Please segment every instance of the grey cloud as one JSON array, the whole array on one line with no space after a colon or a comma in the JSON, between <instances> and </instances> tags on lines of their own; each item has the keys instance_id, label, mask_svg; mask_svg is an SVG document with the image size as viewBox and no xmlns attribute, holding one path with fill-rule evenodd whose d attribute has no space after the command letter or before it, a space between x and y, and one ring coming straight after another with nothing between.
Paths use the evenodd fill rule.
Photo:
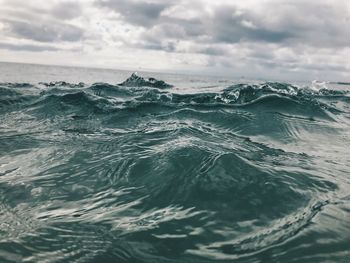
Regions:
<instances>
[{"instance_id":1,"label":"grey cloud","mask_svg":"<svg viewBox=\"0 0 350 263\"><path fill-rule=\"evenodd\" d=\"M57 18L65 20L70 20L81 16L82 14L82 7L80 3L71 1L72 2L62 2L55 5L52 9L52 14Z\"/></svg>"},{"instance_id":2,"label":"grey cloud","mask_svg":"<svg viewBox=\"0 0 350 263\"><path fill-rule=\"evenodd\" d=\"M206 12L203 6L189 6L196 9L201 14L197 18L187 19L172 18L165 15L160 16L161 11L172 5L169 5L135 1L129 3L124 0L114 1L110 0L106 1L98 0L100 6L109 7L123 15L123 19L128 22L143 27L149 27L146 33L139 39L141 45L148 42L144 39L152 37L162 39L191 41L198 44L217 44L224 43L228 44L260 42L281 44L287 46L294 46L300 43L310 46L321 47L331 47L336 46L345 47L350 45L350 29L349 25L350 17L349 11L339 2L332 5L326 0L321 0L317 3L313 2L291 1L281 1L271 0L262 5L259 11L253 9L240 10L232 5L220 5L212 9L210 13ZM150 5L154 5L152 13L147 11Z\"/></svg>"},{"instance_id":3,"label":"grey cloud","mask_svg":"<svg viewBox=\"0 0 350 263\"><path fill-rule=\"evenodd\" d=\"M141 41L136 44L132 45L133 47L145 49L155 50L159 50L169 52L176 52L176 42L171 40L163 40L160 38L154 37L153 35L151 36L146 36Z\"/></svg>"},{"instance_id":4,"label":"grey cloud","mask_svg":"<svg viewBox=\"0 0 350 263\"><path fill-rule=\"evenodd\" d=\"M186 30L179 24L181 23L172 23L166 22L164 23L153 27L151 31L147 30L143 36L145 38L149 38L149 36L153 36L159 39L166 37L164 38L178 39L182 39L186 38Z\"/></svg>"},{"instance_id":5,"label":"grey cloud","mask_svg":"<svg viewBox=\"0 0 350 263\"><path fill-rule=\"evenodd\" d=\"M0 41L0 49L5 49L15 51L28 51L33 52L52 51L57 51L62 50L55 47L47 46L43 46L27 44L18 45L7 43L1 43Z\"/></svg>"},{"instance_id":6,"label":"grey cloud","mask_svg":"<svg viewBox=\"0 0 350 263\"><path fill-rule=\"evenodd\" d=\"M212 37L214 42L218 42L235 43L242 41L255 41L276 42L280 42L292 37L293 36L290 32L265 28L261 27L260 21L250 13L245 13L238 15L234 15L238 11L236 8L223 6L216 9L215 14L208 26L211 30L210 34ZM250 22L251 26L244 25L245 23L249 25Z\"/></svg>"},{"instance_id":7,"label":"grey cloud","mask_svg":"<svg viewBox=\"0 0 350 263\"><path fill-rule=\"evenodd\" d=\"M6 19L8 20L4 20L8 32L20 38L28 39L37 41L42 42L57 42L62 41L73 42L81 40L83 37L84 33L82 29L78 27L72 25L60 23L50 23L43 21L41 23L37 22L32 23Z\"/></svg>"},{"instance_id":8,"label":"grey cloud","mask_svg":"<svg viewBox=\"0 0 350 263\"><path fill-rule=\"evenodd\" d=\"M210 47L206 47L199 50L199 52L205 54L213 56L222 56L228 54L229 52L228 50L220 47L212 46L208 46Z\"/></svg>"},{"instance_id":9,"label":"grey cloud","mask_svg":"<svg viewBox=\"0 0 350 263\"><path fill-rule=\"evenodd\" d=\"M197 18L187 19L179 19L169 18L171 19L164 18L168 23L169 24L174 24L180 27L184 30L185 34L185 38L196 38L209 35L211 34L211 30L210 26L212 22L210 18L203 14L203 16L201 19ZM169 28L170 27L165 27L164 29L166 32Z\"/></svg>"},{"instance_id":10,"label":"grey cloud","mask_svg":"<svg viewBox=\"0 0 350 263\"><path fill-rule=\"evenodd\" d=\"M97 0L96 3L97 5L111 10L122 15L123 19L129 23L141 26L146 26L146 27L154 25L158 20L162 11L171 6L170 2L166 3L162 2L163 3L156 3L140 1L130 0Z\"/></svg>"},{"instance_id":11,"label":"grey cloud","mask_svg":"<svg viewBox=\"0 0 350 263\"><path fill-rule=\"evenodd\" d=\"M268 19L264 19L263 14L258 14L259 20L271 28L277 28L283 32L287 32L293 36L291 43L302 42L311 46L319 47L350 46L350 37L349 39L350 31L349 23L350 19L350 12L346 5L346 1L333 1L321 0L316 2L312 1L290 1L279 1L273 0L267 7L264 14Z\"/></svg>"},{"instance_id":12,"label":"grey cloud","mask_svg":"<svg viewBox=\"0 0 350 263\"><path fill-rule=\"evenodd\" d=\"M326 71L343 72L348 72L350 68L345 65L329 64L316 65L312 64L314 65L303 65L303 68L306 69L317 71L328 70Z\"/></svg>"},{"instance_id":13,"label":"grey cloud","mask_svg":"<svg viewBox=\"0 0 350 263\"><path fill-rule=\"evenodd\" d=\"M264 50L251 50L250 54L248 55L256 59L263 60L274 60L276 58L274 53L270 50L266 50L268 49Z\"/></svg>"},{"instance_id":14,"label":"grey cloud","mask_svg":"<svg viewBox=\"0 0 350 263\"><path fill-rule=\"evenodd\" d=\"M176 50L176 46L174 42L169 41L164 43L160 42L148 42L144 43L141 45L140 46L145 49L158 50L162 50L168 52L175 52Z\"/></svg>"},{"instance_id":15,"label":"grey cloud","mask_svg":"<svg viewBox=\"0 0 350 263\"><path fill-rule=\"evenodd\" d=\"M208 56L208 67L234 68L237 60L248 65L254 65L257 69L265 72L269 69L276 71L295 72L316 72L324 70L344 72L345 67L336 63L330 67L323 63L319 66L314 64L319 63L324 49L333 50L346 48L350 46L350 29L349 25L350 19L349 9L343 1L320 0L307 2L299 0L268 0L246 9L238 8L234 3L230 4L213 5L208 12L205 2L197 3L180 2L166 5L153 3L159 7L154 9L154 13L148 13L146 8L150 3L143 1L133 1L127 4L125 0L114 1L110 0L106 1L98 0L97 3L105 8L109 8L115 12L120 14L123 21L146 30L135 39L124 39L125 45L143 49L161 50L167 52L204 54ZM175 5L184 6L178 10L191 10L196 12L194 16L188 17L184 15L178 16L172 16L171 10ZM247 52L242 57L230 59L238 53L230 51L238 49ZM288 51L278 52L282 47ZM312 63L308 62L310 57L314 58Z\"/></svg>"},{"instance_id":16,"label":"grey cloud","mask_svg":"<svg viewBox=\"0 0 350 263\"><path fill-rule=\"evenodd\" d=\"M243 23L251 21L252 25L260 24L253 15L248 13L237 16L232 15L237 12L237 8L230 6L222 6L213 10L212 16L203 11L202 18L182 19L163 16L159 17L156 23L142 35L140 37L138 47L149 48L149 39L153 39L153 42L159 42L162 40L171 40L177 42L182 40L187 41L191 41L196 44L206 46L210 44L210 48L205 47L196 49L198 53L202 53L210 55L224 55L228 53L225 50L215 47L216 44L233 44L241 42L250 42L254 41L272 43L280 43L293 37L293 33L255 26L248 27ZM172 52L177 49L172 48L170 49L166 46L152 43L154 44L150 45L160 49L164 46L164 50ZM144 22L143 25L148 25L153 24Z\"/></svg>"},{"instance_id":17,"label":"grey cloud","mask_svg":"<svg viewBox=\"0 0 350 263\"><path fill-rule=\"evenodd\" d=\"M230 32L228 29L231 24L235 29L231 33L239 35L241 40L252 41L264 41L270 43L281 43L292 46L296 44L302 43L309 46L322 47L346 46L350 45L350 38L346 36L350 35L349 21L350 17L349 10L343 1L330 1L326 0L312 1L289 0L283 1L271 0L262 5L261 11L253 10L246 10L241 14L232 19L229 14L236 11L227 9L217 12L215 17L218 22L216 28L218 30L217 39L225 39L225 35L220 34L222 29L224 33ZM244 21L250 21L256 27L250 27L244 26ZM227 42L230 42L230 37ZM238 39L233 38L233 41Z\"/></svg>"},{"instance_id":18,"label":"grey cloud","mask_svg":"<svg viewBox=\"0 0 350 263\"><path fill-rule=\"evenodd\" d=\"M273 69L271 68L278 69L298 71L306 71L313 72L322 71L344 72L348 72L349 68L346 64L339 64L324 62L320 63L311 63L313 64L306 63L304 59L299 57L295 53L295 58L278 58L272 54L265 58L264 55L256 52L255 54L248 57L247 60L251 64L256 64L262 66L267 69Z\"/></svg>"}]
</instances>

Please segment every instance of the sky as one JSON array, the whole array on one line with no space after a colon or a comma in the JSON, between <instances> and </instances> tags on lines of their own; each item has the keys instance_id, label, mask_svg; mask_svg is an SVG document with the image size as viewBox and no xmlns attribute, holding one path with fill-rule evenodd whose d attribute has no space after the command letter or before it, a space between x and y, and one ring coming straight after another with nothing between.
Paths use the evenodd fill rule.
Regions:
<instances>
[{"instance_id":1,"label":"sky","mask_svg":"<svg viewBox=\"0 0 350 263\"><path fill-rule=\"evenodd\" d=\"M0 61L77 66L203 74L253 78L296 80L319 80L350 81L350 0L246 0L242 1L230 0L92 0L71 1L67 0L0 0Z\"/></svg>"}]
</instances>

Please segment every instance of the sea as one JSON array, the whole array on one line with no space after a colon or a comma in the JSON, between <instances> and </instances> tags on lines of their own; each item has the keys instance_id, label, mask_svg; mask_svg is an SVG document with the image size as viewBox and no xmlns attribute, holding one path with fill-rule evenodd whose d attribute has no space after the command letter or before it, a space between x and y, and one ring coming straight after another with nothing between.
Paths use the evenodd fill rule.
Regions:
<instances>
[{"instance_id":1,"label":"sea","mask_svg":"<svg viewBox=\"0 0 350 263\"><path fill-rule=\"evenodd\" d=\"M8 63L0 63L0 263L21 262L45 263L56 262L96 263L143 262L240 262L244 263L263 262L350 262L350 86L343 83L314 81L294 82L142 72L134 74L130 71Z\"/></svg>"}]
</instances>

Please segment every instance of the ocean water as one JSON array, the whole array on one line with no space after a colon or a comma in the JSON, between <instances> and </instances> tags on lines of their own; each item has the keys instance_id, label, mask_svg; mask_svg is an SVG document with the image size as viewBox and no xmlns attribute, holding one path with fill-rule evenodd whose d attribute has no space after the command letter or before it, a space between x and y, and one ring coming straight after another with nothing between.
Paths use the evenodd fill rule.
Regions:
<instances>
[{"instance_id":1,"label":"ocean water","mask_svg":"<svg viewBox=\"0 0 350 263\"><path fill-rule=\"evenodd\" d=\"M129 78L132 72L123 71L0 63L0 262L248 262L350 262L350 86L324 83L289 83L140 72L141 77L152 77L173 85L168 89L136 81L131 85L117 85Z\"/></svg>"}]
</instances>

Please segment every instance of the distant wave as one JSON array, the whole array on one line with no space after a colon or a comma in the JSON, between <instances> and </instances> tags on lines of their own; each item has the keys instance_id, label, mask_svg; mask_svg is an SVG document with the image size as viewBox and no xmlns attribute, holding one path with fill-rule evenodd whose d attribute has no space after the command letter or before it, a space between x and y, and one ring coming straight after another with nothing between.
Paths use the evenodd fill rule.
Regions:
<instances>
[{"instance_id":1,"label":"distant wave","mask_svg":"<svg viewBox=\"0 0 350 263\"><path fill-rule=\"evenodd\" d=\"M150 78L146 79L137 75L136 73L133 73L128 79L123 82L119 84L120 86L133 87L145 86L146 87L165 88L169 88L173 87L173 86L167 83L162 80L158 80L154 78Z\"/></svg>"},{"instance_id":2,"label":"distant wave","mask_svg":"<svg viewBox=\"0 0 350 263\"><path fill-rule=\"evenodd\" d=\"M201 106L208 107L212 106L219 107L233 106L240 107L270 107L271 110L275 109L296 111L301 114L319 116L328 112L334 113L341 112L341 108L334 107L334 103L327 103L327 100L338 99L346 102L349 101L348 91L339 91L322 88L318 90L298 87L289 84L281 83L264 83L259 85L245 84L237 84L226 88L219 92L211 93L181 94L172 93L171 90L162 90L165 86L156 84L151 87L143 85L145 79L133 76L120 85L115 85L104 83L97 83L90 86L83 83L75 84L64 82L65 81L37 84L49 88L47 89L41 89L39 94L36 96L32 94L21 93L25 88L32 89L36 87L26 83L6 83L0 84L1 105L7 105L17 103L26 102L30 100L34 103L52 103L52 100L79 108L86 106L102 110L107 110L133 108L141 106L150 103L174 107ZM135 82L128 81L135 78ZM133 82L135 86L131 85Z\"/></svg>"}]
</instances>

